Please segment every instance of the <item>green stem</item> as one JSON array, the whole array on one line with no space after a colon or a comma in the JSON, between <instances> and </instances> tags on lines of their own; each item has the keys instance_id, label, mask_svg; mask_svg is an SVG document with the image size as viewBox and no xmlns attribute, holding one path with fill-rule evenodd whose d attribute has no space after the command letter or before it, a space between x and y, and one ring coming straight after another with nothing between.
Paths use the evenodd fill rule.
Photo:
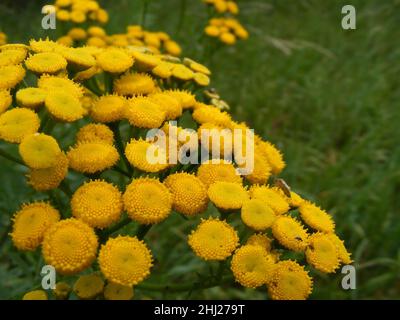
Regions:
<instances>
[{"instance_id":1,"label":"green stem","mask_svg":"<svg viewBox=\"0 0 400 320\"><path fill-rule=\"evenodd\" d=\"M72 197L73 193L69 186L66 182L65 179L64 182L63 180L59 186L59 189L64 192L67 197L70 198Z\"/></svg>"},{"instance_id":2,"label":"green stem","mask_svg":"<svg viewBox=\"0 0 400 320\"><path fill-rule=\"evenodd\" d=\"M180 10L178 23L177 28L177 34L179 34L182 29L184 23L184 19L185 17L187 0L180 0Z\"/></svg>"},{"instance_id":3,"label":"green stem","mask_svg":"<svg viewBox=\"0 0 400 320\"><path fill-rule=\"evenodd\" d=\"M163 285L151 283L146 284L146 283L136 286L136 288L151 291L157 291L180 292L184 292L190 290L201 290L211 288L226 284L230 284L234 282L232 276L227 276L219 280L216 279L212 281L207 281L200 283L196 285L193 281L188 283L183 284L171 285Z\"/></svg>"},{"instance_id":4,"label":"green stem","mask_svg":"<svg viewBox=\"0 0 400 320\"><path fill-rule=\"evenodd\" d=\"M147 12L149 3L150 0L143 0L142 12L141 17L141 23L140 23L143 28L144 29L145 29L146 19Z\"/></svg>"},{"instance_id":5,"label":"green stem","mask_svg":"<svg viewBox=\"0 0 400 320\"><path fill-rule=\"evenodd\" d=\"M101 232L99 236L100 236L100 239L104 241L105 240L111 235L118 230L132 222L132 220L128 217L126 217L122 219L117 223L113 226Z\"/></svg>"},{"instance_id":6,"label":"green stem","mask_svg":"<svg viewBox=\"0 0 400 320\"><path fill-rule=\"evenodd\" d=\"M0 156L1 156L9 160L19 164L23 166L26 166L22 161L18 159L11 155L10 155L1 149L0 150Z\"/></svg>"},{"instance_id":7,"label":"green stem","mask_svg":"<svg viewBox=\"0 0 400 320\"><path fill-rule=\"evenodd\" d=\"M136 233L137 238L141 240L143 239L152 226L151 224L149 225L140 225Z\"/></svg>"},{"instance_id":8,"label":"green stem","mask_svg":"<svg viewBox=\"0 0 400 320\"><path fill-rule=\"evenodd\" d=\"M118 152L119 152L120 156L124 163L129 175L129 177L131 177L133 173L133 170L127 158L126 157L124 148L122 140L120 133L119 127L119 123L115 122L117 123L112 123L110 126L114 134L115 139Z\"/></svg>"},{"instance_id":9,"label":"green stem","mask_svg":"<svg viewBox=\"0 0 400 320\"><path fill-rule=\"evenodd\" d=\"M117 166L114 166L113 169L115 171L122 174L123 175L129 178L131 178L131 175L127 172L121 168Z\"/></svg>"}]
</instances>

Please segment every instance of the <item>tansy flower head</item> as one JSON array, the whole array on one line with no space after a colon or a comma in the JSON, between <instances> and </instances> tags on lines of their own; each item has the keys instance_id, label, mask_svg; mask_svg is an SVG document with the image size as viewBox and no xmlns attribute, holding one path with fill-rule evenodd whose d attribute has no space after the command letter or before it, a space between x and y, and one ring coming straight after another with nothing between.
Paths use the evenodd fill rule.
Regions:
<instances>
[{"instance_id":1,"label":"tansy flower head","mask_svg":"<svg viewBox=\"0 0 400 320\"><path fill-rule=\"evenodd\" d=\"M129 162L135 167L142 171L149 172L158 172L167 168L168 166L166 151L162 148L156 145L141 139L137 140L133 139L127 144L125 151L126 156Z\"/></svg>"},{"instance_id":2,"label":"tansy flower head","mask_svg":"<svg viewBox=\"0 0 400 320\"><path fill-rule=\"evenodd\" d=\"M177 90L168 90L164 92L174 97L179 100L183 109L186 109L193 108L196 103L196 100L194 95L188 91L184 90L180 90L176 89Z\"/></svg>"},{"instance_id":3,"label":"tansy flower head","mask_svg":"<svg viewBox=\"0 0 400 320\"><path fill-rule=\"evenodd\" d=\"M204 183L207 188L215 182L220 181L233 182L241 184L242 183L242 179L240 175L238 175L232 163L222 160L217 163L212 163L212 161L207 161L201 164L198 169L197 173L197 177Z\"/></svg>"},{"instance_id":4,"label":"tansy flower head","mask_svg":"<svg viewBox=\"0 0 400 320\"><path fill-rule=\"evenodd\" d=\"M193 80L200 86L206 87L207 86L210 84L210 78L206 75L202 73L197 73L199 72L195 73L194 74Z\"/></svg>"},{"instance_id":5,"label":"tansy flower head","mask_svg":"<svg viewBox=\"0 0 400 320\"><path fill-rule=\"evenodd\" d=\"M135 59L135 67L139 68L139 70L146 71L152 69L162 62L161 61L157 56L137 51L132 51L132 55Z\"/></svg>"},{"instance_id":6,"label":"tansy flower head","mask_svg":"<svg viewBox=\"0 0 400 320\"><path fill-rule=\"evenodd\" d=\"M325 211L320 208L314 204L307 201L302 203L299 208L299 211L302 219L307 225L316 230L327 233L333 233L335 226L334 222L331 216Z\"/></svg>"},{"instance_id":7,"label":"tansy flower head","mask_svg":"<svg viewBox=\"0 0 400 320\"><path fill-rule=\"evenodd\" d=\"M191 233L188 237L188 243L196 255L205 260L224 260L229 257L239 244L239 239L237 233L234 228L224 221L221 221L217 219L210 218L206 220L202 219L201 223Z\"/></svg>"},{"instance_id":8,"label":"tansy flower head","mask_svg":"<svg viewBox=\"0 0 400 320\"><path fill-rule=\"evenodd\" d=\"M266 203L259 199L252 199L245 202L244 203L241 210L241 218L245 225L257 231L262 231L272 226L277 217L275 213Z\"/></svg>"},{"instance_id":9,"label":"tansy flower head","mask_svg":"<svg viewBox=\"0 0 400 320\"><path fill-rule=\"evenodd\" d=\"M69 36L74 40L78 41L86 39L87 35L87 33L84 29L80 28L73 28L69 30L68 35Z\"/></svg>"},{"instance_id":10,"label":"tansy flower head","mask_svg":"<svg viewBox=\"0 0 400 320\"><path fill-rule=\"evenodd\" d=\"M100 142L82 142L73 147L68 151L67 155L70 163L70 167L75 170L79 172L88 173L93 173L105 170L115 165L119 158L118 152L114 146Z\"/></svg>"},{"instance_id":11,"label":"tansy flower head","mask_svg":"<svg viewBox=\"0 0 400 320\"><path fill-rule=\"evenodd\" d=\"M79 99L83 97L83 90L81 86L77 83L65 77L54 76L45 74L41 76L38 80L38 87L48 92L57 90L58 91L62 91Z\"/></svg>"},{"instance_id":12,"label":"tansy flower head","mask_svg":"<svg viewBox=\"0 0 400 320\"><path fill-rule=\"evenodd\" d=\"M67 66L67 62L65 58L61 55L57 53L53 52L44 52L42 53L38 53L31 56L25 60L25 64L28 69L35 73L41 74L44 73L54 74L66 68Z\"/></svg>"},{"instance_id":13,"label":"tansy flower head","mask_svg":"<svg viewBox=\"0 0 400 320\"><path fill-rule=\"evenodd\" d=\"M12 97L9 90L0 90L0 114L1 114L8 109L7 108L11 105L12 101Z\"/></svg>"},{"instance_id":14,"label":"tansy flower head","mask_svg":"<svg viewBox=\"0 0 400 320\"><path fill-rule=\"evenodd\" d=\"M294 261L286 260L277 263L272 277L268 283L268 290L270 297L274 300L305 300L312 293L312 280L307 271L300 265Z\"/></svg>"},{"instance_id":15,"label":"tansy flower head","mask_svg":"<svg viewBox=\"0 0 400 320\"><path fill-rule=\"evenodd\" d=\"M301 206L306 200L303 199L300 195L293 191L290 191L290 197L288 199L289 205L294 208L297 208Z\"/></svg>"},{"instance_id":16,"label":"tansy flower head","mask_svg":"<svg viewBox=\"0 0 400 320\"><path fill-rule=\"evenodd\" d=\"M188 58L184 58L183 60L185 65L189 66L193 71L202 73L209 76L211 73L210 69L209 69L205 66L195 61Z\"/></svg>"},{"instance_id":17,"label":"tansy flower head","mask_svg":"<svg viewBox=\"0 0 400 320\"><path fill-rule=\"evenodd\" d=\"M17 91L16 95L16 99L19 105L23 107L31 108L35 109L39 107L44 104L46 93L43 89L37 88L25 88Z\"/></svg>"},{"instance_id":18,"label":"tansy flower head","mask_svg":"<svg viewBox=\"0 0 400 320\"><path fill-rule=\"evenodd\" d=\"M130 300L132 299L134 295L134 291L132 287L130 286L125 286L118 284L110 282L105 286L104 291L104 296L106 300Z\"/></svg>"},{"instance_id":19,"label":"tansy flower head","mask_svg":"<svg viewBox=\"0 0 400 320\"><path fill-rule=\"evenodd\" d=\"M272 226L272 231L273 235L279 242L281 244L287 248L294 251L304 251L308 244L308 234L302 225L298 221L291 217L287 216L281 216L277 218Z\"/></svg>"},{"instance_id":20,"label":"tansy flower head","mask_svg":"<svg viewBox=\"0 0 400 320\"><path fill-rule=\"evenodd\" d=\"M149 94L155 91L156 85L153 79L148 75L144 73L126 73L119 78L114 81L114 90L116 94L127 96L144 95Z\"/></svg>"},{"instance_id":21,"label":"tansy flower head","mask_svg":"<svg viewBox=\"0 0 400 320\"><path fill-rule=\"evenodd\" d=\"M56 189L64 179L68 172L68 160L65 154L62 151L57 157L55 165L51 167L43 169L31 169L27 175L28 179L28 184L32 186L35 190L40 191L46 191Z\"/></svg>"},{"instance_id":22,"label":"tansy flower head","mask_svg":"<svg viewBox=\"0 0 400 320\"><path fill-rule=\"evenodd\" d=\"M166 93L162 92L158 92L149 95L149 99L156 103L158 106L159 104L160 109L165 112L165 119L168 120L172 120L177 118L181 116L182 114L182 107L180 101L176 98Z\"/></svg>"},{"instance_id":23,"label":"tansy flower head","mask_svg":"<svg viewBox=\"0 0 400 320\"><path fill-rule=\"evenodd\" d=\"M47 264L54 266L58 273L67 275L77 273L85 269L91 265L95 258L97 253L98 241L96 236L94 230L83 222L73 218L69 218L55 223L45 234L42 246L43 257Z\"/></svg>"},{"instance_id":24,"label":"tansy flower head","mask_svg":"<svg viewBox=\"0 0 400 320\"><path fill-rule=\"evenodd\" d=\"M231 119L228 113L225 112L220 110L216 107L208 105L202 104L200 106L196 108L193 112L193 119L200 124L209 123L210 123L224 127L228 127L231 122Z\"/></svg>"},{"instance_id":25,"label":"tansy flower head","mask_svg":"<svg viewBox=\"0 0 400 320\"><path fill-rule=\"evenodd\" d=\"M277 175L283 170L285 166L285 162L284 162L282 153L271 143L267 141L263 141L262 139L255 135L256 149L265 156L269 163L273 174Z\"/></svg>"},{"instance_id":26,"label":"tansy flower head","mask_svg":"<svg viewBox=\"0 0 400 320\"><path fill-rule=\"evenodd\" d=\"M48 300L47 293L43 290L35 290L33 291L28 292L23 296L22 300Z\"/></svg>"},{"instance_id":27,"label":"tansy flower head","mask_svg":"<svg viewBox=\"0 0 400 320\"><path fill-rule=\"evenodd\" d=\"M127 102L125 98L117 95L106 95L101 97L95 101L90 111L90 114L93 119L98 122L107 123L116 121L120 120L123 116L127 105Z\"/></svg>"},{"instance_id":28,"label":"tansy flower head","mask_svg":"<svg viewBox=\"0 0 400 320\"><path fill-rule=\"evenodd\" d=\"M61 150L56 140L51 136L44 134L35 133L30 135L25 136L19 146L19 152L21 156L24 161L30 168L37 169L42 169L49 168L55 165L58 157L61 152Z\"/></svg>"},{"instance_id":29,"label":"tansy flower head","mask_svg":"<svg viewBox=\"0 0 400 320\"><path fill-rule=\"evenodd\" d=\"M90 274L88 275L83 275L78 278L74 285L73 290L76 295L81 299L85 300L94 299L103 292L104 285L104 281L99 274Z\"/></svg>"},{"instance_id":30,"label":"tansy flower head","mask_svg":"<svg viewBox=\"0 0 400 320\"><path fill-rule=\"evenodd\" d=\"M177 173L170 175L166 178L164 182L172 194L173 196L173 206L174 210L186 215L191 216L198 214L205 211L207 207L208 203L208 199L206 189L203 183L194 175L182 172L183 173Z\"/></svg>"},{"instance_id":31,"label":"tansy flower head","mask_svg":"<svg viewBox=\"0 0 400 320\"><path fill-rule=\"evenodd\" d=\"M268 252L271 250L271 245L272 239L270 239L267 235L260 233L256 233L258 234L254 234L247 239L246 245L254 245L262 247L262 248Z\"/></svg>"},{"instance_id":32,"label":"tansy flower head","mask_svg":"<svg viewBox=\"0 0 400 320\"><path fill-rule=\"evenodd\" d=\"M244 245L235 251L232 258L231 265L231 269L236 280L244 287L255 288L265 284L270 278L274 269L274 260L267 252L267 251L260 246L248 245Z\"/></svg>"},{"instance_id":33,"label":"tansy flower head","mask_svg":"<svg viewBox=\"0 0 400 320\"><path fill-rule=\"evenodd\" d=\"M152 74L162 79L166 79L172 76L172 72L173 64L168 62L162 62L152 69Z\"/></svg>"},{"instance_id":34,"label":"tansy flower head","mask_svg":"<svg viewBox=\"0 0 400 320\"><path fill-rule=\"evenodd\" d=\"M210 199L214 204L217 207L224 210L231 210L240 209L245 201L246 202L249 198L247 190L239 183L222 181L217 181L211 185L208 189L208 195Z\"/></svg>"},{"instance_id":35,"label":"tansy flower head","mask_svg":"<svg viewBox=\"0 0 400 320\"><path fill-rule=\"evenodd\" d=\"M331 239L328 235L321 233L315 233L309 237L309 243L307 248L306 253L307 262L318 270L322 272L329 273L333 273L339 266L339 254L338 249L336 245Z\"/></svg>"},{"instance_id":36,"label":"tansy flower head","mask_svg":"<svg viewBox=\"0 0 400 320\"><path fill-rule=\"evenodd\" d=\"M116 48L109 48L97 55L96 59L98 64L104 71L112 73L122 73L128 70L132 66L134 61L132 57L123 50Z\"/></svg>"},{"instance_id":37,"label":"tansy flower head","mask_svg":"<svg viewBox=\"0 0 400 320\"><path fill-rule=\"evenodd\" d=\"M61 121L69 122L73 122L82 118L86 112L81 103L79 99L74 96L69 94L68 92L64 92L60 90L55 90L48 93L45 100L45 105L50 114L57 119Z\"/></svg>"},{"instance_id":38,"label":"tansy flower head","mask_svg":"<svg viewBox=\"0 0 400 320\"><path fill-rule=\"evenodd\" d=\"M25 69L20 65L10 65L6 66L0 67L0 90L5 90L14 88L17 84L21 82L25 76Z\"/></svg>"},{"instance_id":39,"label":"tansy flower head","mask_svg":"<svg viewBox=\"0 0 400 320\"><path fill-rule=\"evenodd\" d=\"M194 72L185 66L181 64L175 64L172 69L171 72L172 72L172 76L178 79L183 81L187 81L193 79L194 75Z\"/></svg>"},{"instance_id":40,"label":"tansy flower head","mask_svg":"<svg viewBox=\"0 0 400 320\"><path fill-rule=\"evenodd\" d=\"M0 52L0 67L8 65L14 65L22 63L26 56L27 52L28 51L22 48L18 49L14 49L4 50Z\"/></svg>"},{"instance_id":41,"label":"tansy flower head","mask_svg":"<svg viewBox=\"0 0 400 320\"><path fill-rule=\"evenodd\" d=\"M182 50L178 43L174 41L170 40L166 40L168 41L165 41L164 46L165 50L170 54L177 57L178 56L181 54Z\"/></svg>"},{"instance_id":42,"label":"tansy flower head","mask_svg":"<svg viewBox=\"0 0 400 320\"><path fill-rule=\"evenodd\" d=\"M96 64L96 60L92 54L90 48L84 47L82 48L66 48L60 51L60 54L67 60L68 64L68 65L72 67L72 69L79 71L86 70L95 66Z\"/></svg>"},{"instance_id":43,"label":"tansy flower head","mask_svg":"<svg viewBox=\"0 0 400 320\"><path fill-rule=\"evenodd\" d=\"M23 108L14 108L0 115L0 138L8 142L15 143L20 143L25 136L33 134L37 132L39 128L40 124L40 120L37 114L33 111L29 109Z\"/></svg>"},{"instance_id":44,"label":"tansy flower head","mask_svg":"<svg viewBox=\"0 0 400 320\"><path fill-rule=\"evenodd\" d=\"M274 210L277 215L285 213L289 210L289 205L286 197L281 190L276 187L272 187L255 185L250 188L250 194L251 198L263 200L267 204Z\"/></svg>"},{"instance_id":45,"label":"tansy flower head","mask_svg":"<svg viewBox=\"0 0 400 320\"><path fill-rule=\"evenodd\" d=\"M57 222L60 218L59 212L49 204L44 202L33 202L35 203L26 204L13 216L13 229L11 235L13 243L19 250L35 250L42 242L45 231L52 225Z\"/></svg>"},{"instance_id":46,"label":"tansy flower head","mask_svg":"<svg viewBox=\"0 0 400 320\"><path fill-rule=\"evenodd\" d=\"M57 300L66 300L68 297L71 291L71 287L68 283L64 282L58 282L56 285L55 290L54 288L53 293Z\"/></svg>"},{"instance_id":47,"label":"tansy flower head","mask_svg":"<svg viewBox=\"0 0 400 320\"><path fill-rule=\"evenodd\" d=\"M254 152L254 157L250 161L254 160L253 165L253 169L251 173L246 175L246 179L252 183L253 184L266 184L271 175L271 168L269 163L265 156L260 153L256 150ZM243 164L239 165L239 167L247 167L250 165L245 161ZM242 150L246 150L244 146Z\"/></svg>"},{"instance_id":48,"label":"tansy flower head","mask_svg":"<svg viewBox=\"0 0 400 320\"><path fill-rule=\"evenodd\" d=\"M96 124L90 123L80 128L76 136L76 143L85 142L100 142L108 144L113 145L114 139L114 134L108 126L101 124Z\"/></svg>"},{"instance_id":49,"label":"tansy flower head","mask_svg":"<svg viewBox=\"0 0 400 320\"><path fill-rule=\"evenodd\" d=\"M327 234L328 238L334 243L337 249L340 262L344 263L345 264L350 264L353 262L351 258L351 255L347 250L344 244L344 243L336 234L330 233L331 234Z\"/></svg>"},{"instance_id":50,"label":"tansy flower head","mask_svg":"<svg viewBox=\"0 0 400 320\"><path fill-rule=\"evenodd\" d=\"M150 178L140 178L132 181L132 183L128 185L123 197L124 207L130 217L142 224L151 224L158 223L167 218L172 209L172 196L167 187L156 179Z\"/></svg>"},{"instance_id":51,"label":"tansy flower head","mask_svg":"<svg viewBox=\"0 0 400 320\"><path fill-rule=\"evenodd\" d=\"M100 249L98 260L101 270L107 280L114 283L126 286L136 285L145 279L150 273L150 269L152 265L152 254L143 241L141 241L135 237L123 236L119 236L116 238L110 238Z\"/></svg>"},{"instance_id":52,"label":"tansy flower head","mask_svg":"<svg viewBox=\"0 0 400 320\"><path fill-rule=\"evenodd\" d=\"M73 216L83 221L92 227L99 228L105 228L109 226L113 223L119 220L122 210L122 203L121 194L117 187L104 181L96 180L84 184L76 190L71 199L71 207Z\"/></svg>"},{"instance_id":53,"label":"tansy flower head","mask_svg":"<svg viewBox=\"0 0 400 320\"><path fill-rule=\"evenodd\" d=\"M37 53L46 52L58 52L58 51L63 49L65 47L64 46L54 41L50 40L49 41L49 37L44 40L40 39L38 40L32 39L29 41L30 49L35 52Z\"/></svg>"},{"instance_id":54,"label":"tansy flower head","mask_svg":"<svg viewBox=\"0 0 400 320\"><path fill-rule=\"evenodd\" d=\"M125 116L132 125L141 128L156 128L160 127L166 118L166 114L158 103L151 99L146 97L135 97L128 101L127 107L125 111Z\"/></svg>"}]
</instances>

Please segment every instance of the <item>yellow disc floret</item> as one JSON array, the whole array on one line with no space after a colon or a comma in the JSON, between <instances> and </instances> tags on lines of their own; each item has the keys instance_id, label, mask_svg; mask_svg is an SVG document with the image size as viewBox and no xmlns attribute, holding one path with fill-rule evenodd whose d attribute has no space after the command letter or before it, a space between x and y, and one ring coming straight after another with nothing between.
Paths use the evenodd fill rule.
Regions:
<instances>
[{"instance_id":1,"label":"yellow disc floret","mask_svg":"<svg viewBox=\"0 0 400 320\"><path fill-rule=\"evenodd\" d=\"M106 144L113 145L114 137L113 133L109 127L105 125L101 124L95 124L91 123L80 128L76 136L76 143L85 142L101 142Z\"/></svg>"},{"instance_id":2,"label":"yellow disc floret","mask_svg":"<svg viewBox=\"0 0 400 320\"><path fill-rule=\"evenodd\" d=\"M215 182L220 181L233 182L241 184L242 182L241 176L237 173L232 163L221 160L217 163L213 163L209 161L202 163L198 169L197 174L198 178L205 184L207 188Z\"/></svg>"},{"instance_id":3,"label":"yellow disc floret","mask_svg":"<svg viewBox=\"0 0 400 320\"><path fill-rule=\"evenodd\" d=\"M252 199L245 202L244 203L241 210L241 218L245 225L257 231L262 231L272 226L277 217L275 213L266 203L259 199Z\"/></svg>"},{"instance_id":4,"label":"yellow disc floret","mask_svg":"<svg viewBox=\"0 0 400 320\"><path fill-rule=\"evenodd\" d=\"M273 235L279 242L281 244L287 248L294 251L304 251L308 244L308 234L300 222L291 217L287 216L282 216L277 218L272 226L272 231Z\"/></svg>"},{"instance_id":5,"label":"yellow disc floret","mask_svg":"<svg viewBox=\"0 0 400 320\"><path fill-rule=\"evenodd\" d=\"M309 244L306 253L307 262L321 272L330 273L334 272L339 266L339 254L338 249L336 245L331 239L328 235L321 233L315 233L309 237Z\"/></svg>"},{"instance_id":6,"label":"yellow disc floret","mask_svg":"<svg viewBox=\"0 0 400 320\"><path fill-rule=\"evenodd\" d=\"M231 210L240 209L245 201L246 202L249 198L247 190L241 184L233 182L222 181L218 181L209 186L208 195L210 199L214 204L217 207L224 210Z\"/></svg>"},{"instance_id":7,"label":"yellow disc floret","mask_svg":"<svg viewBox=\"0 0 400 320\"><path fill-rule=\"evenodd\" d=\"M0 138L8 142L13 143L20 143L26 135L27 136L33 134L37 132L40 126L40 120L37 114L33 111L29 109L25 108L14 108L0 115Z\"/></svg>"},{"instance_id":8,"label":"yellow disc floret","mask_svg":"<svg viewBox=\"0 0 400 320\"><path fill-rule=\"evenodd\" d=\"M289 210L289 206L287 198L281 190L276 187L260 186L256 185L250 188L250 194L251 198L259 199L263 201L267 204L274 210L277 215L285 213Z\"/></svg>"},{"instance_id":9,"label":"yellow disc floret","mask_svg":"<svg viewBox=\"0 0 400 320\"><path fill-rule=\"evenodd\" d=\"M299 210L301 217L306 224L312 228L319 231L323 232L330 233L334 232L335 225L333 220L331 216L325 211L320 208L314 204L306 201L300 205Z\"/></svg>"}]
</instances>

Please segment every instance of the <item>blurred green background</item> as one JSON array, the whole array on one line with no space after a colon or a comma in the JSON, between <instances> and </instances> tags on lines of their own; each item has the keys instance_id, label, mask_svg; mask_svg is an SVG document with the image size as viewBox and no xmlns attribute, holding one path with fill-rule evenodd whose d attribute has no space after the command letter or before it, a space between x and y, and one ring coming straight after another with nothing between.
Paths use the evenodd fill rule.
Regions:
<instances>
[{"instance_id":1,"label":"blurred green background","mask_svg":"<svg viewBox=\"0 0 400 320\"><path fill-rule=\"evenodd\" d=\"M341 275L333 276L317 275L312 299L377 299L400 298L400 150L399 146L400 130L400 45L400 1L396 0L274 0L254 0L238 1L241 11L239 18L251 34L248 41L240 42L234 47L220 49L211 59L202 50L208 43L201 34L207 20L207 11L200 0L187 0L181 28L179 31L182 0L153 1L149 2L145 23L149 30L165 30L182 45L184 54L208 65L213 71L212 84L229 104L236 119L247 122L259 134L278 145L283 152L288 165L283 174L284 179L303 196L316 202L333 214L339 234L353 254L357 275L357 289L349 292L340 288ZM7 236L11 215L21 203L36 196L25 184L24 169L0 158L0 299L12 298L40 284L38 255L19 253L14 250ZM192 228L194 222L186 222L178 216L174 216L166 222L151 230L147 239L158 260L163 261L156 271L163 276L151 280L179 283L194 279L195 273L207 269L206 264L193 256L186 244L185 233ZM55 35L40 28L41 15L40 6L47 1L0 1L0 30L7 33L10 42L26 41L33 37ZM136 0L101 1L110 14L111 20L106 28L109 33L123 32L126 25L139 23L142 18L142 1ZM250 290L234 286L223 286L192 293L191 298L235 298L266 299L265 289ZM343 30L341 26L341 7L347 4L353 4L357 11L357 30ZM186 298L186 294L160 293L137 289L137 297L162 298Z\"/></svg>"}]
</instances>

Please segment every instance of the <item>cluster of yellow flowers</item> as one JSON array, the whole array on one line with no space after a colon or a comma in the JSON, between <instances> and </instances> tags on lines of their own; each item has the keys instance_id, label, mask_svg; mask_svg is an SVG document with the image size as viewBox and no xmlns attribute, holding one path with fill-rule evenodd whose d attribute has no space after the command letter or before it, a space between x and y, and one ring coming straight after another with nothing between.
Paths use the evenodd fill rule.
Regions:
<instances>
[{"instance_id":1,"label":"cluster of yellow flowers","mask_svg":"<svg viewBox=\"0 0 400 320\"><path fill-rule=\"evenodd\" d=\"M350 255L336 234L332 217L326 212L289 189L284 182L275 179L286 166L281 152L271 143L256 135L242 144L254 143L254 170L250 175L237 175L238 163L222 160L236 151L220 145L220 162L207 161L197 165L183 166L179 164L155 163L148 158L150 148L168 159L170 150L159 146L154 139L141 138L149 129L160 128L169 136L173 126L177 133L188 132L188 128L171 124L169 120L178 120L183 116L191 118L198 133L198 146L203 142L202 129L213 129L220 134L227 129L249 130L248 125L234 121L228 113L213 105L207 104L203 94L210 80L211 71L203 65L190 59L179 59L135 47L105 47L88 46L73 48L48 40L31 40L29 44L10 44L0 46L0 139L18 146L21 163L28 167L27 181L36 191L43 192L60 188L70 199L70 210L58 207L51 202L39 201L23 204L13 218L11 238L17 249L31 251L40 248L45 262L53 266L60 275L74 275L90 268L98 273L82 277L75 283L74 292L82 299L95 298L103 293L105 297L129 298L133 296L132 288L149 277L154 261L150 247L143 239L150 227L167 219L174 210L189 220L205 212L212 205L221 215L203 218L188 236L188 245L198 257L207 261L224 261L230 258L230 269L234 279L244 287L254 288L266 285L271 299L306 299L312 291L312 279L307 271L309 267L327 273L334 273L341 264L351 263ZM63 151L61 140L51 131L54 125L63 132L70 132L72 127L79 127L73 144ZM82 175L82 184L71 193L67 175L72 170ZM254 234L244 239L229 222L238 219ZM105 172L118 174L126 179L122 189L106 179ZM287 260L284 255L290 251L303 253L307 268L299 261ZM136 234L120 235L119 229L129 223L137 224ZM28 293L24 299L46 299L46 293L40 290ZM68 297L69 289L60 283L53 295ZM103 277L109 282L105 288Z\"/></svg>"},{"instance_id":2,"label":"cluster of yellow flowers","mask_svg":"<svg viewBox=\"0 0 400 320\"><path fill-rule=\"evenodd\" d=\"M109 19L109 16L106 10L102 8L97 1L93 0L56 0L54 4L56 11L56 16L59 21L66 22L70 22L74 24L82 24L89 21L97 22L103 24L107 23Z\"/></svg>"},{"instance_id":3,"label":"cluster of yellow flowers","mask_svg":"<svg viewBox=\"0 0 400 320\"><path fill-rule=\"evenodd\" d=\"M86 30L80 27L75 27L69 30L67 34L60 38L56 41L66 46L75 46L86 45L101 48L105 48L109 46L120 47L126 47L130 46L139 47L144 47L148 50L156 54L164 52L174 56L179 56L182 51L178 43L171 39L171 38L166 32L152 32L144 30L140 25L129 25L127 29L126 33L108 35L102 27L96 26L91 26Z\"/></svg>"},{"instance_id":4,"label":"cluster of yellow flowers","mask_svg":"<svg viewBox=\"0 0 400 320\"><path fill-rule=\"evenodd\" d=\"M215 38L227 45L231 45L235 44L238 39L245 40L249 37L248 31L245 28L234 16L239 13L239 9L235 1L217 0L204 0L205 3L211 6L215 9L216 16L210 19L204 31L206 35L210 37Z\"/></svg>"}]
</instances>

